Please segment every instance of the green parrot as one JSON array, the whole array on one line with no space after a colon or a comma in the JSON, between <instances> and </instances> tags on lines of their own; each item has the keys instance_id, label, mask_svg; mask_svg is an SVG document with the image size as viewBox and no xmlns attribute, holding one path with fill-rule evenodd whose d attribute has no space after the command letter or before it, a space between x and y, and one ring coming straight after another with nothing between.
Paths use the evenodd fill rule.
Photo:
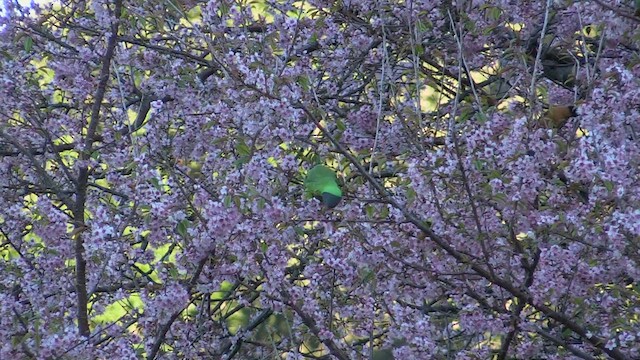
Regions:
<instances>
[{"instance_id":1,"label":"green parrot","mask_svg":"<svg viewBox=\"0 0 640 360\"><path fill-rule=\"evenodd\" d=\"M310 170L309 170L304 181L304 185L307 193L320 200L323 204L329 208L333 208L338 205L342 197L342 192L338 184L336 174L333 170L323 165L317 165Z\"/></svg>"}]
</instances>

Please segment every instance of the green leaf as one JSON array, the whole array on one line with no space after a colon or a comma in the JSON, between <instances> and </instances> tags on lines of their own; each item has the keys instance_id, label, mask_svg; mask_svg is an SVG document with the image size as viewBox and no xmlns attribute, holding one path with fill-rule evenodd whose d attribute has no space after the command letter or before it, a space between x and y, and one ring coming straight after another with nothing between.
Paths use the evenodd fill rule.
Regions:
<instances>
[{"instance_id":1,"label":"green leaf","mask_svg":"<svg viewBox=\"0 0 640 360\"><path fill-rule=\"evenodd\" d=\"M415 199L417 194L413 188L409 187L406 192L407 204L410 205L412 204Z\"/></svg>"},{"instance_id":2,"label":"green leaf","mask_svg":"<svg viewBox=\"0 0 640 360\"><path fill-rule=\"evenodd\" d=\"M249 162L250 158L249 156L240 156L239 158L234 161L234 165L238 168L242 168L243 165Z\"/></svg>"},{"instance_id":3,"label":"green leaf","mask_svg":"<svg viewBox=\"0 0 640 360\"><path fill-rule=\"evenodd\" d=\"M304 91L309 91L310 87L310 82L308 77L306 76L298 76L297 81L297 83L301 86Z\"/></svg>"},{"instance_id":4,"label":"green leaf","mask_svg":"<svg viewBox=\"0 0 640 360\"><path fill-rule=\"evenodd\" d=\"M502 10L498 7L490 7L486 13L488 17L492 20L498 20L502 14Z\"/></svg>"},{"instance_id":5,"label":"green leaf","mask_svg":"<svg viewBox=\"0 0 640 360\"><path fill-rule=\"evenodd\" d=\"M604 181L604 185L608 192L612 192L614 188L614 183L611 181Z\"/></svg>"},{"instance_id":6,"label":"green leaf","mask_svg":"<svg viewBox=\"0 0 640 360\"><path fill-rule=\"evenodd\" d=\"M249 146L245 143L243 139L240 139L237 144L236 146L236 150L238 154L242 157L244 156L248 156L251 154L251 150Z\"/></svg>"},{"instance_id":7,"label":"green leaf","mask_svg":"<svg viewBox=\"0 0 640 360\"><path fill-rule=\"evenodd\" d=\"M367 204L365 207L365 211L368 218L373 218L373 217L375 210L371 204Z\"/></svg>"},{"instance_id":8,"label":"green leaf","mask_svg":"<svg viewBox=\"0 0 640 360\"><path fill-rule=\"evenodd\" d=\"M487 177L490 179L497 179L501 177L502 175L501 171L497 170L492 170L488 172Z\"/></svg>"},{"instance_id":9,"label":"green leaf","mask_svg":"<svg viewBox=\"0 0 640 360\"><path fill-rule=\"evenodd\" d=\"M155 178L151 178L150 181L155 188L158 189L161 187L160 184L159 179Z\"/></svg>"},{"instance_id":10,"label":"green leaf","mask_svg":"<svg viewBox=\"0 0 640 360\"><path fill-rule=\"evenodd\" d=\"M429 30L429 26L423 21L419 19L418 19L415 24L416 27L419 32L425 32Z\"/></svg>"},{"instance_id":11,"label":"green leaf","mask_svg":"<svg viewBox=\"0 0 640 360\"><path fill-rule=\"evenodd\" d=\"M380 217L382 218L386 218L388 217L390 212L388 207L386 206L382 206L380 210Z\"/></svg>"},{"instance_id":12,"label":"green leaf","mask_svg":"<svg viewBox=\"0 0 640 360\"><path fill-rule=\"evenodd\" d=\"M176 227L176 231L180 236L185 237L189 234L187 233L188 229L189 221L185 219L178 223Z\"/></svg>"},{"instance_id":13,"label":"green leaf","mask_svg":"<svg viewBox=\"0 0 640 360\"><path fill-rule=\"evenodd\" d=\"M361 278L363 283L368 284L366 283L371 283L375 285L375 273L372 269L368 268L362 268L358 270L360 278Z\"/></svg>"},{"instance_id":14,"label":"green leaf","mask_svg":"<svg viewBox=\"0 0 640 360\"><path fill-rule=\"evenodd\" d=\"M27 52L31 52L33 45L33 38L32 38L28 36L24 38L23 46L24 44L24 50Z\"/></svg>"},{"instance_id":15,"label":"green leaf","mask_svg":"<svg viewBox=\"0 0 640 360\"><path fill-rule=\"evenodd\" d=\"M233 197L229 195L228 195L223 198L223 205L228 208L229 207L232 205Z\"/></svg>"}]
</instances>

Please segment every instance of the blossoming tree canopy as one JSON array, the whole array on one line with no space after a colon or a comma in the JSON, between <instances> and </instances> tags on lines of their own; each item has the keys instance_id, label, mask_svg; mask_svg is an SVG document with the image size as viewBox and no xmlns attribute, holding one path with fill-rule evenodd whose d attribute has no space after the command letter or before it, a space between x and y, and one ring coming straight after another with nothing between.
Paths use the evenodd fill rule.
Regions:
<instances>
[{"instance_id":1,"label":"blossoming tree canopy","mask_svg":"<svg viewBox=\"0 0 640 360\"><path fill-rule=\"evenodd\" d=\"M6 0L0 23L0 175L0 359L182 358L189 359L640 359L640 224L639 19L634 3L594 1L294 1L79 0L29 6ZM305 176L318 164L329 171L332 186L341 192L322 204L309 198Z\"/></svg>"}]
</instances>

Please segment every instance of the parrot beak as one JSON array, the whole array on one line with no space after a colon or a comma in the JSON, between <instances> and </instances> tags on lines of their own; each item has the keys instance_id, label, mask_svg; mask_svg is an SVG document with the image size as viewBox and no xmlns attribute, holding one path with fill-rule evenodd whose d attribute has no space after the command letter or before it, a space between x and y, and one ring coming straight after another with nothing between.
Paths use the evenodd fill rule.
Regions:
<instances>
[{"instance_id":1,"label":"parrot beak","mask_svg":"<svg viewBox=\"0 0 640 360\"><path fill-rule=\"evenodd\" d=\"M322 193L322 203L326 205L329 208L333 208L338 205L342 197L334 195L327 192L323 192L325 193Z\"/></svg>"}]
</instances>

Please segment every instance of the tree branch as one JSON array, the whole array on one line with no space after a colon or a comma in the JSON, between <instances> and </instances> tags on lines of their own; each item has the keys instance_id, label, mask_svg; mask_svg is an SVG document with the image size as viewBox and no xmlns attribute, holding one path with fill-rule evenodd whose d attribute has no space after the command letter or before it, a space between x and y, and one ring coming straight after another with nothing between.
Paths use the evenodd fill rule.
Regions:
<instances>
[{"instance_id":1,"label":"tree branch","mask_svg":"<svg viewBox=\"0 0 640 360\"><path fill-rule=\"evenodd\" d=\"M80 165L76 185L76 197L73 212L76 227L79 231L75 235L76 287L78 331L82 336L90 336L88 317L88 297L86 280L86 261L84 257L84 244L82 232L85 228L84 222L85 206L89 173L87 162L90 158L96 133L100 119L100 111L109 80L111 63L117 43L119 24L122 8L122 0L115 0L114 20L111 26L111 32L103 59L98 86L91 109L91 114L83 149L80 155Z\"/></svg>"}]
</instances>

